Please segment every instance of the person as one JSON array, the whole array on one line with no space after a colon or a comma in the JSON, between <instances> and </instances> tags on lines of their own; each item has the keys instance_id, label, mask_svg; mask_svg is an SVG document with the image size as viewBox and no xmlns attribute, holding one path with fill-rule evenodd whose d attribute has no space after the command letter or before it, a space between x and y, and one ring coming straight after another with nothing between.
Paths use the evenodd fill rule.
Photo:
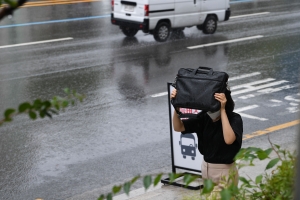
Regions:
<instances>
[{"instance_id":1,"label":"person","mask_svg":"<svg viewBox=\"0 0 300 200\"><path fill-rule=\"evenodd\" d=\"M221 191L227 185L225 184L234 183L237 187L238 181L238 172L234 160L234 158L241 148L242 144L243 126L243 122L241 116L233 111L235 104L231 96L231 91L227 88L225 93L215 93L213 97L220 102L220 110L215 112L205 111L201 111L196 118L193 118L182 120L179 116L176 111L174 111L173 118L173 126L174 130L183 134L192 133L196 133L198 137L198 148L203 157L201 169L203 179L211 179L215 184L214 190L211 194L215 195ZM175 88L171 93L170 98L176 98L177 91ZM177 110L181 108L176 108Z\"/></svg>"}]
</instances>

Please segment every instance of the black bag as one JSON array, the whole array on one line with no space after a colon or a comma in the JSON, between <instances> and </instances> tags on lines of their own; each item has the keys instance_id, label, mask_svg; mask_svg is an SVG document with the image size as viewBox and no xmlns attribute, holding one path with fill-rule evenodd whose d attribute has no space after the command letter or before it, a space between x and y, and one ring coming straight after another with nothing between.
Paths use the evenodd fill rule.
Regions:
<instances>
[{"instance_id":1,"label":"black bag","mask_svg":"<svg viewBox=\"0 0 300 200\"><path fill-rule=\"evenodd\" d=\"M176 97L171 100L172 105L176 108L178 107L195 109L207 111L216 111L220 109L220 102L214 98L214 93L225 93L227 85L228 79L228 74L224 72L213 71L213 68L204 67L200 67L197 69L183 68L179 69L178 73L172 86L177 89L177 93Z\"/></svg>"}]
</instances>

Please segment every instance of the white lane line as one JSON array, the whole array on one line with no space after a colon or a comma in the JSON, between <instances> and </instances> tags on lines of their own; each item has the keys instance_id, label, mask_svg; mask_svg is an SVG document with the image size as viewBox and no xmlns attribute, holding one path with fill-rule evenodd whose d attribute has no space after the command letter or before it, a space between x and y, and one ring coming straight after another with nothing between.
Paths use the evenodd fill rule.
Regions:
<instances>
[{"instance_id":1,"label":"white lane line","mask_svg":"<svg viewBox=\"0 0 300 200\"><path fill-rule=\"evenodd\" d=\"M255 97L266 94L268 94L276 92L283 90L289 89L297 87L299 87L300 84L295 84L291 85L285 85L280 87L274 88L268 88L256 91L258 92L254 94L250 94L237 97L240 99L247 99Z\"/></svg>"},{"instance_id":2,"label":"white lane line","mask_svg":"<svg viewBox=\"0 0 300 200\"><path fill-rule=\"evenodd\" d=\"M246 118L253 119L261 121L266 121L269 119L258 117L251 115L243 113L241 113L241 112L252 109L259 107L258 105L251 105L249 106L248 106L236 109L233 111L239 113L241 116Z\"/></svg>"},{"instance_id":3,"label":"white lane line","mask_svg":"<svg viewBox=\"0 0 300 200\"><path fill-rule=\"evenodd\" d=\"M269 101L276 103L282 103L282 101L280 100L272 99Z\"/></svg>"},{"instance_id":4,"label":"white lane line","mask_svg":"<svg viewBox=\"0 0 300 200\"><path fill-rule=\"evenodd\" d=\"M248 106L240 108L233 110L236 112L241 112L252 109L259 107L258 105L251 105L249 106Z\"/></svg>"},{"instance_id":5,"label":"white lane line","mask_svg":"<svg viewBox=\"0 0 300 200\"><path fill-rule=\"evenodd\" d=\"M290 101L300 102L300 99L295 99L295 98L291 96L287 96L283 99Z\"/></svg>"},{"instance_id":6,"label":"white lane line","mask_svg":"<svg viewBox=\"0 0 300 200\"><path fill-rule=\"evenodd\" d=\"M275 80L274 78L269 78L261 80L248 83L235 86L231 87L231 91L234 90L242 88L250 88L254 86L255 85L268 82Z\"/></svg>"},{"instance_id":7,"label":"white lane line","mask_svg":"<svg viewBox=\"0 0 300 200\"><path fill-rule=\"evenodd\" d=\"M168 94L168 92L161 92L163 93L160 93L156 94L150 96L154 98L156 97L159 97L164 96Z\"/></svg>"},{"instance_id":8,"label":"white lane line","mask_svg":"<svg viewBox=\"0 0 300 200\"><path fill-rule=\"evenodd\" d=\"M230 17L230 19L240 18L244 17L248 17L260 15L270 14L270 12L264 12L260 13L256 13L243 15L235 16Z\"/></svg>"},{"instance_id":9,"label":"white lane line","mask_svg":"<svg viewBox=\"0 0 300 200\"><path fill-rule=\"evenodd\" d=\"M241 116L246 118L259 120L260 121L266 121L269 119L257 117L255 116L242 113L239 113Z\"/></svg>"},{"instance_id":10,"label":"white lane line","mask_svg":"<svg viewBox=\"0 0 300 200\"><path fill-rule=\"evenodd\" d=\"M74 39L71 37L69 37L67 38L54 39L50 40L38 41L35 42L23 43L11 45L8 45L0 46L0 49L4 48L8 48L15 47L24 46L33 45L47 43L56 42L70 40Z\"/></svg>"},{"instance_id":11,"label":"white lane line","mask_svg":"<svg viewBox=\"0 0 300 200\"><path fill-rule=\"evenodd\" d=\"M259 72L255 72L253 73L240 75L235 77L229 78L229 81L232 81L241 79L250 77L262 74Z\"/></svg>"},{"instance_id":12,"label":"white lane line","mask_svg":"<svg viewBox=\"0 0 300 200\"><path fill-rule=\"evenodd\" d=\"M235 95L244 93L251 92L257 90L264 89L262 88L267 88L273 86L280 85L280 84L288 82L289 81L281 80L283 81L278 81L267 84L262 85L255 87L248 88L243 90L239 90L231 93L231 95Z\"/></svg>"},{"instance_id":13,"label":"white lane line","mask_svg":"<svg viewBox=\"0 0 300 200\"><path fill-rule=\"evenodd\" d=\"M243 41L255 39L258 39L264 37L263 35L259 35L255 36L247 37L236 39L230 40L218 42L212 43L201 45L194 46L188 47L186 48L190 49L194 49L201 48L205 47L218 45L223 44L238 42Z\"/></svg>"},{"instance_id":14,"label":"white lane line","mask_svg":"<svg viewBox=\"0 0 300 200\"><path fill-rule=\"evenodd\" d=\"M280 91L286 89L290 89L296 87L300 86L298 85L300 84L294 84L292 85L285 85L280 87L274 88L268 88L260 90L257 91L257 92L265 94L268 94Z\"/></svg>"}]
</instances>

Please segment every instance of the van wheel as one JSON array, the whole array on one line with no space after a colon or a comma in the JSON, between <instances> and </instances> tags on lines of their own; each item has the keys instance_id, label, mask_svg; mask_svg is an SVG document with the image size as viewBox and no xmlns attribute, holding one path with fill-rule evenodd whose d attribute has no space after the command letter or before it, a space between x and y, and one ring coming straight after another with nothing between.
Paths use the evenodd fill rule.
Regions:
<instances>
[{"instance_id":1,"label":"van wheel","mask_svg":"<svg viewBox=\"0 0 300 200\"><path fill-rule=\"evenodd\" d=\"M154 37L155 40L159 42L165 42L168 38L170 34L170 27L169 23L165 22L162 22L158 24L155 29L153 33Z\"/></svg>"},{"instance_id":2,"label":"van wheel","mask_svg":"<svg viewBox=\"0 0 300 200\"><path fill-rule=\"evenodd\" d=\"M216 31L217 27L217 20L215 16L208 16L205 21L203 25L203 30L202 30L204 34L212 34Z\"/></svg>"},{"instance_id":3,"label":"van wheel","mask_svg":"<svg viewBox=\"0 0 300 200\"><path fill-rule=\"evenodd\" d=\"M128 37L134 37L138 31L138 29L131 28L127 27L122 27L121 29L124 34Z\"/></svg>"}]
</instances>

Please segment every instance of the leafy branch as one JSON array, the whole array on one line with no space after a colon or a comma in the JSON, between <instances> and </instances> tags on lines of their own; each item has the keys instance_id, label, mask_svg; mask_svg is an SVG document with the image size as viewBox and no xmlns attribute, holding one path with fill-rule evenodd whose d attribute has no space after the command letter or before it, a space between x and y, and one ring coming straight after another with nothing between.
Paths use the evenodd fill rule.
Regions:
<instances>
[{"instance_id":1,"label":"leafy branch","mask_svg":"<svg viewBox=\"0 0 300 200\"><path fill-rule=\"evenodd\" d=\"M215 184L210 180L203 180L203 187L198 200L208 197L211 199L232 200L230 199L249 200L261 200L278 199L287 200L292 199L294 188L293 184L294 182L294 172L296 161L296 156L285 150L282 150L279 145L275 145L269 140L272 148L264 150L263 149L254 147L242 148L236 156L235 160L241 161L237 165L238 169L239 169L245 166L254 166L253 162L257 159L260 160L270 159L266 166L265 170L268 170L276 166L278 166L269 174L266 173L259 175L253 179L248 176L248 178L243 177L239 177L239 180L243 183L239 186L235 185L233 180L234 180L236 176L235 171L230 172L229 178L223 177L224 188L220 191L214 191ZM103 193L97 200L112 200L114 195L118 193L123 189L128 196L129 194L131 186L139 179L143 179L144 188L147 190L151 185L156 186L165 174L162 173L154 175L138 176L123 184L114 186L111 192L105 195ZM174 182L178 177L183 177L183 181L186 187L192 182L196 180L200 176L186 173L182 174L168 173L170 183ZM275 151L277 158L271 159L270 155L272 151ZM281 160L281 164L277 163Z\"/></svg>"},{"instance_id":2,"label":"leafy branch","mask_svg":"<svg viewBox=\"0 0 300 200\"><path fill-rule=\"evenodd\" d=\"M183 177L183 181L186 187L192 182L196 180L196 179L200 177L196 175L177 173L179 174L173 173L166 174L160 173L159 174L140 176L141 175L136 176L129 181L125 182L124 184L113 186L112 191L109 193L105 195L103 194L99 196L98 200L112 200L114 195L115 195L120 192L123 187L123 191L128 195L129 195L130 189L133 184L139 179L143 179L143 185L146 191L147 190L148 190L151 185L153 184L154 188L159 183L163 175L168 175L170 183L173 183L177 178L182 177ZM209 180L207 183L207 187L206 188L211 191L213 187L212 182L210 184Z\"/></svg>"},{"instance_id":3,"label":"leafy branch","mask_svg":"<svg viewBox=\"0 0 300 200\"><path fill-rule=\"evenodd\" d=\"M29 0L20 0L16 1L12 0L0 0L0 21L6 16L13 15L13 12L27 2Z\"/></svg>"},{"instance_id":4,"label":"leafy branch","mask_svg":"<svg viewBox=\"0 0 300 200\"><path fill-rule=\"evenodd\" d=\"M0 127L3 123L7 122L11 122L15 116L22 114L28 114L29 117L33 120L37 119L38 117L42 118L47 117L52 118L53 113L54 114L58 115L58 111L63 110L70 105L74 105L77 99L81 102L82 102L85 97L83 95L76 93L76 91L67 88L63 90L67 95L66 97L54 96L51 100L47 100L43 101L44 100L38 99L34 100L33 103L26 102L22 103L19 105L18 109L10 108L5 110L3 119L0 119Z\"/></svg>"}]
</instances>

